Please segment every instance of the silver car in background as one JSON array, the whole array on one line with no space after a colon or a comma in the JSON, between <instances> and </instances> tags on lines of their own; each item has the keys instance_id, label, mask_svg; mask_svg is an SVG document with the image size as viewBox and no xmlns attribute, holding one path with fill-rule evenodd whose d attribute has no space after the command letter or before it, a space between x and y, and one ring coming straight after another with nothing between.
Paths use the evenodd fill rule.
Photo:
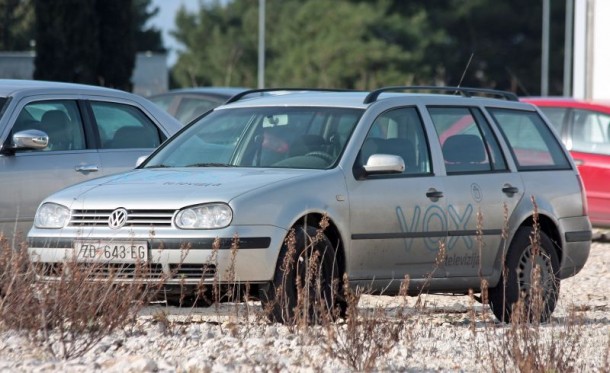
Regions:
<instances>
[{"instance_id":1,"label":"silver car in background","mask_svg":"<svg viewBox=\"0 0 610 373\"><path fill-rule=\"evenodd\" d=\"M312 313L323 307L345 309L345 300L341 293L345 273L351 288L360 287L386 294L398 294L407 275L411 292L466 293L470 290L481 291L482 279L487 281L492 309L500 320L510 320L513 305L531 285L529 274L540 267L544 304L543 320L549 317L559 295L559 280L577 274L589 256L591 233L582 184L570 156L533 105L517 102L514 96L504 92L459 88L440 88L462 96L433 93L396 93L414 87L391 87L367 93L314 91L259 97L243 93L183 129L135 170L70 187L47 198L38 209L35 224L27 236L32 259L42 264L46 279L58 276L65 261L95 262L118 271L119 280L133 281L139 263L148 269L147 281L165 277L168 288L226 281L227 272L259 296L273 320L291 322L298 301L299 285L308 284L304 276L314 257L320 278ZM529 241L533 231L537 232L537 246ZM474 97L478 94L493 94L501 98ZM288 306L278 306L280 297Z\"/></svg>"},{"instance_id":2,"label":"silver car in background","mask_svg":"<svg viewBox=\"0 0 610 373\"><path fill-rule=\"evenodd\" d=\"M94 178L132 169L138 157L148 154L181 127L180 123L155 105L141 97L118 90L77 84L21 80L0 80L0 204L0 232L6 236L25 235L32 225L36 208L45 197L67 186Z\"/></svg>"},{"instance_id":3,"label":"silver car in background","mask_svg":"<svg viewBox=\"0 0 610 373\"><path fill-rule=\"evenodd\" d=\"M195 87L191 88L175 89L162 93L147 97L151 101L161 107L173 116L177 118L182 124L187 124L204 113L222 104L233 96L246 90L246 88L230 87Z\"/></svg>"}]
</instances>

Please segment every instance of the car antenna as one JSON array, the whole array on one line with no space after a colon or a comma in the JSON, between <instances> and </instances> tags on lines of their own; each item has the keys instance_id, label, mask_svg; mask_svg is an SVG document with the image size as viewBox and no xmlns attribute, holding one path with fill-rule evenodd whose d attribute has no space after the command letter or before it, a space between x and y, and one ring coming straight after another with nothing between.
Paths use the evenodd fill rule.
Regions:
<instances>
[{"instance_id":1,"label":"car antenna","mask_svg":"<svg viewBox=\"0 0 610 373\"><path fill-rule=\"evenodd\" d=\"M472 52L465 68L462 74L459 82L457 86L459 88L460 88L463 81L468 70L472 60L474 56L474 52ZM456 93L457 95L457 90Z\"/></svg>"}]
</instances>

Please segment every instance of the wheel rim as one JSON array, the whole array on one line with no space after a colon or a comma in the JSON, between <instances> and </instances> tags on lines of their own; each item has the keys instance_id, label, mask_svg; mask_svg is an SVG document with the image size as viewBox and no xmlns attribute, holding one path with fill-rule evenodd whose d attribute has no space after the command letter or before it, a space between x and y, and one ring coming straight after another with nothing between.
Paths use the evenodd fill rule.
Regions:
<instances>
[{"instance_id":1,"label":"wheel rim","mask_svg":"<svg viewBox=\"0 0 610 373\"><path fill-rule=\"evenodd\" d=\"M555 281L556 283L551 257L541 248L536 250L530 245L522 254L520 258L517 273L518 281L520 292L525 292L526 299L532 293L532 282L536 280L533 277L535 268L539 268L540 277L539 280L539 287L542 292L543 299L547 299L547 294L555 290L556 286Z\"/></svg>"}]
</instances>

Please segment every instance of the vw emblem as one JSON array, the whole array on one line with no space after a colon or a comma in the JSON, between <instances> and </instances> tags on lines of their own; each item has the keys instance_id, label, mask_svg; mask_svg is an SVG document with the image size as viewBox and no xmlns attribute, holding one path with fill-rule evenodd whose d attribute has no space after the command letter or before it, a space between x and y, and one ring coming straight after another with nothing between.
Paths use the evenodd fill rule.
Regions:
<instances>
[{"instance_id":1,"label":"vw emblem","mask_svg":"<svg viewBox=\"0 0 610 373\"><path fill-rule=\"evenodd\" d=\"M110 215L108 221L108 226L112 229L118 229L124 226L127 220L128 215L127 211L123 208L121 208L114 210Z\"/></svg>"}]
</instances>

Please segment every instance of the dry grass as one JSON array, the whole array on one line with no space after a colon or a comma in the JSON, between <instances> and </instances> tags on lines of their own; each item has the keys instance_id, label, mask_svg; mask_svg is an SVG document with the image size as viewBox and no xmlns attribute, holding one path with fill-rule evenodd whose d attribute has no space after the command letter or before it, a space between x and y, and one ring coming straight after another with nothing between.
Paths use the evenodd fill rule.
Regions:
<instances>
[{"instance_id":1,"label":"dry grass","mask_svg":"<svg viewBox=\"0 0 610 373\"><path fill-rule=\"evenodd\" d=\"M25 333L29 340L42 351L56 358L67 359L82 356L106 336L117 330L134 323L138 312L147 304L151 292L145 286L135 283L119 283L115 281L120 269L107 275L99 276L99 266L94 265L84 266L74 260L66 262L58 273L55 281L38 281L38 275L45 269L31 263L24 247L12 249L5 240L0 239L0 293L2 297L0 304L0 328L20 331ZM139 272L142 276L146 276L146 271L143 267Z\"/></svg>"},{"instance_id":2,"label":"dry grass","mask_svg":"<svg viewBox=\"0 0 610 373\"><path fill-rule=\"evenodd\" d=\"M298 251L294 230L286 239L287 254L280 266L285 275L276 291L276 302L261 310L250 308L250 286L240 282L235 271L235 261L239 254L239 238L234 236L230 251L231 263L225 273L216 273L212 285L202 279L195 289L184 286L179 303L195 305L202 303L214 305L221 331L241 340L258 333L256 328L277 327L264 319L274 306L284 315L293 315L286 327L305 348L315 346L329 359L337 362L347 371L374 371L387 369L386 360L400 348L407 351L406 357L424 361L435 358L436 347L422 348L439 322L430 320L441 317L425 303L426 285L420 287L412 303L408 275L403 279L399 296L401 304L391 310L377 306L368 308L359 306L359 299L368 292L363 289L353 289L346 285L349 281L346 275L332 282L332 294L342 294L343 307L329 305L323 291L325 285L321 278L324 252L311 251L303 277L296 277L296 301L287 299L283 290L290 285L288 273L294 270ZM114 275L95 278L96 266L85 267L75 262L68 262L55 282L39 282L36 269L29 260L23 247L13 248L2 238L0 260L0 328L22 331L39 349L56 358L69 359L83 355L92 349L104 337L135 323L140 311L162 286L162 281L147 289L137 283L118 284ZM532 291L514 306L510 324L497 323L490 311L477 311L475 298L486 305L488 284L482 280L480 297L474 297L479 289L470 289L470 306L463 326L458 321L455 328L467 328L472 336L471 345L461 347L472 350L481 370L496 372L572 372L586 370L586 366L579 358L587 326L582 310L574 308L564 318L552 318L549 323L538 323L540 313L545 311L540 305L539 276L534 269ZM154 314L151 321L168 335L181 335L189 318L178 323L172 321L168 308ZM307 252L320 243L328 222L326 217L318 222L315 232L304 240ZM434 273L444 261L445 247L441 241L435 267L429 274L428 281L432 280ZM599 346L606 366L610 366L610 335L606 346ZM220 244L217 239L208 263L217 267ZM538 245L539 225L535 217L531 237L533 247ZM272 370L286 369L285 363L269 362L266 367ZM229 314L219 306L223 301L236 305ZM484 219L477 213L478 232L482 232ZM422 365L413 367L406 364L399 369L421 369ZM324 369L324 364L312 363L315 370ZM482 251L482 241L479 236L476 241Z\"/></svg>"}]
</instances>

